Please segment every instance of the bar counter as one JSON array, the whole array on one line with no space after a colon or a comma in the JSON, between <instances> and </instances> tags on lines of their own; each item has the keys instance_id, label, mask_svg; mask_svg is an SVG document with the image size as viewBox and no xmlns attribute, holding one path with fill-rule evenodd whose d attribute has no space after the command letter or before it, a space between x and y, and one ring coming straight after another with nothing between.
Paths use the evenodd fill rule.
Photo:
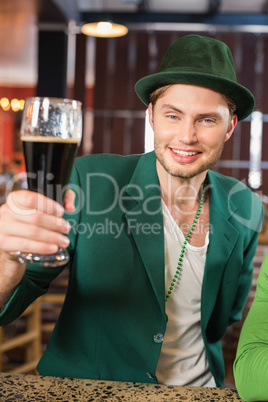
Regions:
<instances>
[{"instance_id":1,"label":"bar counter","mask_svg":"<svg viewBox=\"0 0 268 402\"><path fill-rule=\"evenodd\" d=\"M71 402L78 401L85 402L112 401L123 402L128 401L143 402L148 401L155 402L159 401L163 402L168 401L220 401L224 402L237 401L241 401L236 391L225 388L213 388L191 387L171 386L152 384L104 381L83 379L64 378L17 374L10 374L0 373L0 402L19 401L35 402L38 401L58 401Z\"/></svg>"}]
</instances>

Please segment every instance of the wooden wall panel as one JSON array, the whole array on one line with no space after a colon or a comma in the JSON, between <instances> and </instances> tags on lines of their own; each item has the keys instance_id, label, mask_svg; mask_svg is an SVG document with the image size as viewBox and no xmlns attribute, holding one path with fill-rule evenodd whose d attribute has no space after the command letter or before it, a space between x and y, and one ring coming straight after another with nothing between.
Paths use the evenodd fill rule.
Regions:
<instances>
[{"instance_id":1,"label":"wooden wall panel","mask_svg":"<svg viewBox=\"0 0 268 402\"><path fill-rule=\"evenodd\" d=\"M265 36L263 49L264 65L264 71L262 85L263 91L262 102L260 106L260 110L265 114L268 114L268 81L267 77L268 71L268 38L266 37Z\"/></svg>"},{"instance_id":2,"label":"wooden wall panel","mask_svg":"<svg viewBox=\"0 0 268 402\"><path fill-rule=\"evenodd\" d=\"M250 122L244 122L244 121L240 123L241 125L241 135L240 150L241 148L240 155L240 160L245 161L249 161L250 155Z\"/></svg>"}]
</instances>

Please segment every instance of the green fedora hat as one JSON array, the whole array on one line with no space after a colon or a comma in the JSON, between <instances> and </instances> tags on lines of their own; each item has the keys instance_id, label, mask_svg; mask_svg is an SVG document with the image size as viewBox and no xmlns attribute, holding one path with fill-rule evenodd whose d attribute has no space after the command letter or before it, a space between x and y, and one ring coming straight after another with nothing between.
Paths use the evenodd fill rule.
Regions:
<instances>
[{"instance_id":1,"label":"green fedora hat","mask_svg":"<svg viewBox=\"0 0 268 402\"><path fill-rule=\"evenodd\" d=\"M188 35L180 38L171 45L163 59L159 69L159 72L142 78L135 84L135 90L139 98L148 106L150 94L157 88L170 84L183 83L197 85L213 89L222 92L231 98L236 103L236 112L239 120L243 120L253 111L255 104L255 100L253 94L246 88L237 82L236 74L232 55L230 50L226 44L218 40L198 35Z\"/></svg>"}]
</instances>

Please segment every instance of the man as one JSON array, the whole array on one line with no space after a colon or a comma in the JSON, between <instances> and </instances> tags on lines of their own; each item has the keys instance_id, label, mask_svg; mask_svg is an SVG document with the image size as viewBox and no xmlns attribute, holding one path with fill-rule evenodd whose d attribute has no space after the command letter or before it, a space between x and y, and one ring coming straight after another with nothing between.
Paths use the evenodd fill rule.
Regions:
<instances>
[{"instance_id":1,"label":"man","mask_svg":"<svg viewBox=\"0 0 268 402\"><path fill-rule=\"evenodd\" d=\"M112 155L94 155L76 159L70 186L76 191L76 208L74 213L74 192L68 192L64 203L69 223L62 218L63 208L38 194L23 191L11 195L2 209L0 227L0 244L2 256L0 292L3 309L0 319L1 326L8 323L20 314L32 300L47 291L50 281L63 269L43 267L19 265L13 254L19 247L21 251L48 254L69 243L71 257L69 286L62 311L47 348L38 366L38 371L44 375L66 376L113 380L204 386L224 386L224 366L221 344L227 326L239 320L250 289L252 276L252 261L262 220L262 203L242 183L209 170L219 158L225 143L231 136L238 121L248 116L254 108L254 96L237 82L231 54L225 43L202 36L188 35L174 42L164 58L158 73L142 78L136 85L136 92L149 108L149 119L155 134L155 152L125 157ZM20 210L38 210L32 216L16 213L14 205ZM64 236L69 231L69 240Z\"/></svg>"}]
</instances>

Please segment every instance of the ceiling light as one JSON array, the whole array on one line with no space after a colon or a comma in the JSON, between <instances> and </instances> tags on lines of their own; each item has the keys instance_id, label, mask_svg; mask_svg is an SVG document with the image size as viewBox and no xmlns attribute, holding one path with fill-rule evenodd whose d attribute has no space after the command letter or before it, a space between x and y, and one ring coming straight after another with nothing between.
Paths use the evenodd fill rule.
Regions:
<instances>
[{"instance_id":1,"label":"ceiling light","mask_svg":"<svg viewBox=\"0 0 268 402\"><path fill-rule=\"evenodd\" d=\"M90 23L84 24L81 28L81 32L86 35L90 36L107 38L124 36L128 33L128 29L126 26L108 21L101 21L99 22Z\"/></svg>"}]
</instances>

